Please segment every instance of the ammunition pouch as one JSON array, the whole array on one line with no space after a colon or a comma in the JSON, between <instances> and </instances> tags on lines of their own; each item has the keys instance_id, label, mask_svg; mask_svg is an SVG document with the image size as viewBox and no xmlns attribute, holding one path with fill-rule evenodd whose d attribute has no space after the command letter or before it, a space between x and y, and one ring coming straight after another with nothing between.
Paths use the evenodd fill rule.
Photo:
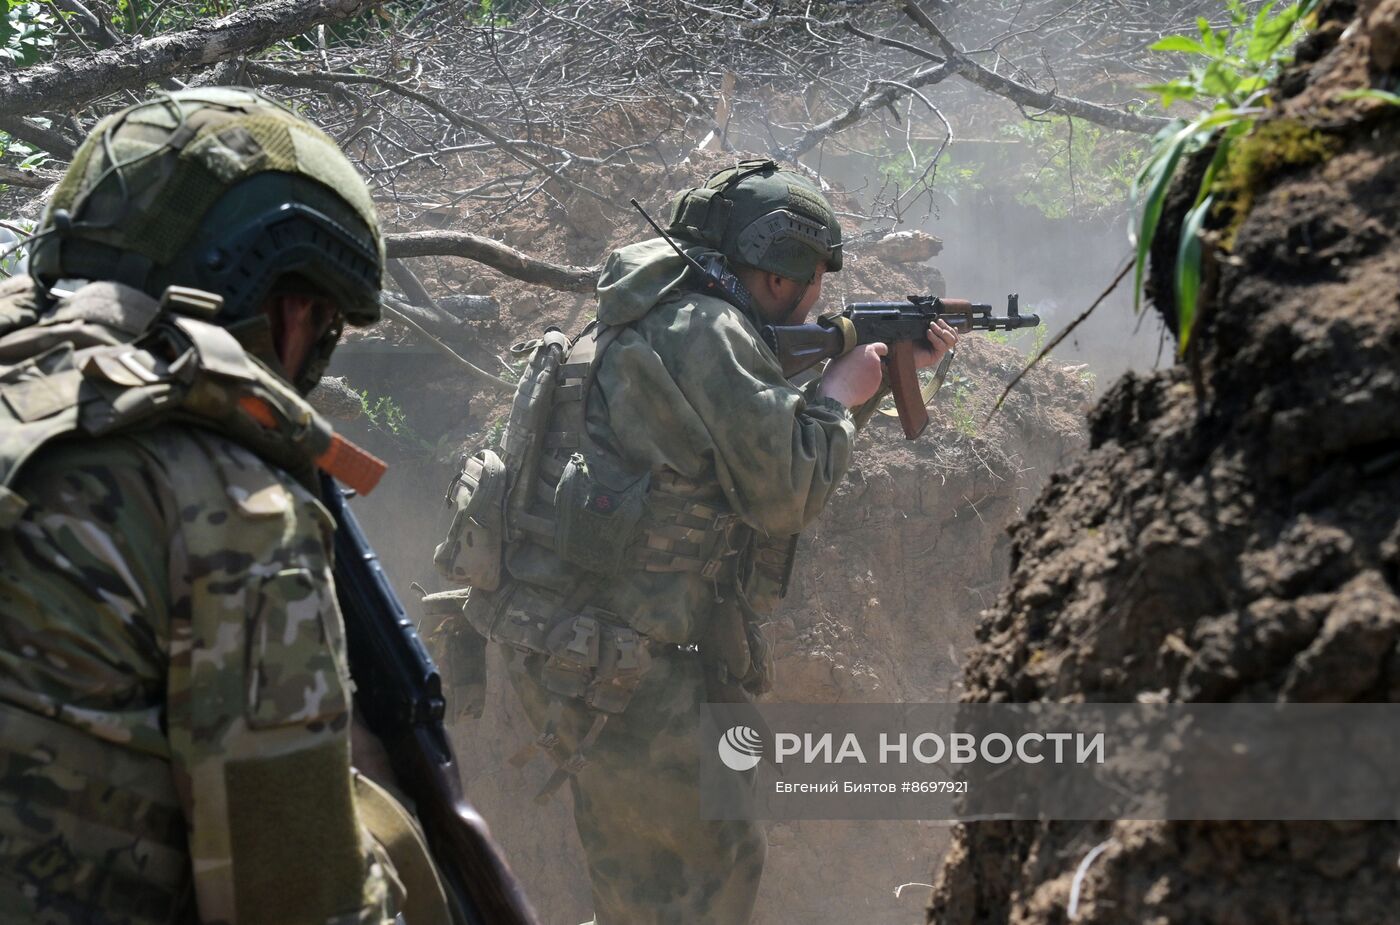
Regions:
<instances>
[{"instance_id":1,"label":"ammunition pouch","mask_svg":"<svg viewBox=\"0 0 1400 925\"><path fill-rule=\"evenodd\" d=\"M565 465L554 493L554 547L557 554L567 561L596 573L613 576L622 568L637 537L639 526L646 511L651 480L649 472L639 475L622 472L598 456L591 461L581 453L574 453Z\"/></svg>"},{"instance_id":2,"label":"ammunition pouch","mask_svg":"<svg viewBox=\"0 0 1400 925\"><path fill-rule=\"evenodd\" d=\"M746 604L759 615L765 616L775 611L779 602L788 592L794 563L798 536L794 535L777 537L757 536L745 551L739 566L740 580Z\"/></svg>"},{"instance_id":3,"label":"ammunition pouch","mask_svg":"<svg viewBox=\"0 0 1400 925\"><path fill-rule=\"evenodd\" d=\"M445 501L455 511L446 539L435 548L434 563L440 574L454 582L493 592L500 586L505 542L505 510L507 476L504 464L493 450L485 449L462 459L461 469L449 487Z\"/></svg>"},{"instance_id":4,"label":"ammunition pouch","mask_svg":"<svg viewBox=\"0 0 1400 925\"><path fill-rule=\"evenodd\" d=\"M624 624L613 614L591 606L569 608L563 596L530 585L512 584L502 594L482 596L493 599L485 606L468 604L464 612L476 628L485 625L485 635L525 657L540 657L540 681L553 694L582 701L588 708L608 714L623 713L650 667L652 656L666 648Z\"/></svg>"}]
</instances>

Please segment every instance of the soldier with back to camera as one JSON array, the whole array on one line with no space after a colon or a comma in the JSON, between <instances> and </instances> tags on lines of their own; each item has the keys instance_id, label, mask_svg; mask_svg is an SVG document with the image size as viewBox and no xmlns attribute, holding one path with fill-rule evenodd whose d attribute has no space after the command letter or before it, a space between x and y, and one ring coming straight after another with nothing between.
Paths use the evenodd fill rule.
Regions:
<instances>
[{"instance_id":1,"label":"soldier with back to camera","mask_svg":"<svg viewBox=\"0 0 1400 925\"><path fill-rule=\"evenodd\" d=\"M501 643L513 685L540 736L532 748L549 754L558 766L543 792L570 783L577 827L588 862L597 925L749 921L767 849L761 826L754 822L699 819L698 770L701 703L744 700L771 687L771 659L760 626L784 593L799 532L815 519L848 469L856 430L873 411L881 389L883 344L859 348L829 364L823 376L804 391L789 384L759 332L763 324L801 322L819 299L823 274L842 269L841 231L829 203L805 177L768 161L746 161L676 198L666 238L643 241L611 254L598 284L598 321L571 343L555 328L518 351L529 358L498 453L487 449L467 458L448 495L457 513L435 560L445 577L470 587L461 613L479 635ZM939 321L918 361L932 365L958 340L951 328ZM462 605L462 592L442 592L434 601L445 609Z\"/></svg>"}]
</instances>

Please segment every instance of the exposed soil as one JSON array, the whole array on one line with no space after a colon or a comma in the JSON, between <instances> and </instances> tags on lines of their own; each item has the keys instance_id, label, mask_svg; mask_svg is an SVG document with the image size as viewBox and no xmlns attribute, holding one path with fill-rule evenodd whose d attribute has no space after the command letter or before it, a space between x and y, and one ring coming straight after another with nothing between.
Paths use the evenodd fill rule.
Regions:
<instances>
[{"instance_id":1,"label":"exposed soil","mask_svg":"<svg viewBox=\"0 0 1400 925\"><path fill-rule=\"evenodd\" d=\"M965 339L923 439L906 443L894 417L878 417L859 438L856 464L816 529L804 538L792 592L771 631L779 674L773 700L818 702L956 700L961 653L971 642L974 617L994 600L1007 572L1008 540L1005 530L1048 477L1084 446L1084 416L1093 386L1086 372L1047 363L1027 377L989 424L987 408L1025 361L1014 347L973 335ZM461 450L476 447L506 412L506 396L480 391L448 358L386 323L358 338L331 370L374 402L387 395L404 412L398 435L383 420L372 426L345 389L337 390L341 427L396 463L380 489L356 504L396 586L407 596L411 581L436 588L430 556L445 527L440 499ZM946 842L947 826L924 823L832 823L775 823L756 923L900 922L915 920L927 888L912 888L895 898L895 886L926 879L929 864ZM494 659L484 717L453 726L468 792L490 823L547 924L572 925L589 917L588 885L565 791L542 809L530 801L549 770L542 761L515 772L507 758L532 735ZM414 268L435 295L452 291L494 295L501 305L500 317L474 323L470 359L497 372L508 345L552 323L576 332L592 314L592 298L524 286L464 260L415 260ZM641 220L623 206L610 213L583 196L566 198L563 211L542 201L495 223L463 225L550 259L583 265L599 263L611 249L643 235ZM843 273L827 276L827 303L941 290L941 277L929 263L890 263L856 246ZM622 202L634 194L660 219L669 196L733 159L698 153L676 169L625 167L587 181ZM998 294L957 293L996 303Z\"/></svg>"},{"instance_id":2,"label":"exposed soil","mask_svg":"<svg viewBox=\"0 0 1400 925\"><path fill-rule=\"evenodd\" d=\"M1090 417L1090 450L1054 478L1012 535L1010 586L978 623L962 696L970 701L1396 701L1400 693L1400 321L1400 106L1338 98L1343 91L1373 85L1395 88L1400 3L1333 3L1282 85L1285 99L1267 122L1289 121L1328 139L1339 153L1311 164L1288 163L1254 177L1247 215L1219 215L1218 227L1241 219L1232 252L1219 254L1186 362L1152 376L1128 375L1111 389ZM1074 873L1093 847L1105 845L1083 879L1077 923L1374 923L1396 921L1400 902L1400 826L1390 823L1024 823L959 825L933 894L927 920L945 925L1066 922ZM1163 315L1174 316L1165 259L1156 262L1154 286ZM1176 220L1187 197L1178 189Z\"/></svg>"}]
</instances>

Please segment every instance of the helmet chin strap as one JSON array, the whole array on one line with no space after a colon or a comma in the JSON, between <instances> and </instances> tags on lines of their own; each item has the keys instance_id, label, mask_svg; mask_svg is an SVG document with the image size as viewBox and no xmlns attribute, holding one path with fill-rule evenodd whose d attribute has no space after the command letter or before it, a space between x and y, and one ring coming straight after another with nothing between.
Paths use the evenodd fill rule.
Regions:
<instances>
[{"instance_id":1,"label":"helmet chin strap","mask_svg":"<svg viewBox=\"0 0 1400 925\"><path fill-rule=\"evenodd\" d=\"M801 303L806 296L811 284L810 281L808 284L800 286L792 299L787 306L780 319L780 323L793 324L800 324L804 319L795 316Z\"/></svg>"}]
</instances>

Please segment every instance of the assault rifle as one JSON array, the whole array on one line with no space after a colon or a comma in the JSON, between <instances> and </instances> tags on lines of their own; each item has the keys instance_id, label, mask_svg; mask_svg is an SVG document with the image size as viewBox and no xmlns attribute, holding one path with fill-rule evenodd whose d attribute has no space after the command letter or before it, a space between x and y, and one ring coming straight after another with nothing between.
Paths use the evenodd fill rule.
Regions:
<instances>
[{"instance_id":1,"label":"assault rifle","mask_svg":"<svg viewBox=\"0 0 1400 925\"><path fill-rule=\"evenodd\" d=\"M940 318L960 332L976 330L1012 330L1040 325L1038 314L1020 314L1017 294L1009 296L1006 317L993 316L991 305L956 299L945 299L929 295L912 295L902 302L862 302L849 304L842 312L821 317L814 323L795 325L766 325L762 332L765 341L781 362L784 375L790 378L826 359L838 357L863 344L886 343L885 372L906 438L915 440L929 423L927 403L942 382L953 353L946 354L929 389L920 389L914 353L915 344L924 343L930 326Z\"/></svg>"},{"instance_id":2,"label":"assault rifle","mask_svg":"<svg viewBox=\"0 0 1400 925\"><path fill-rule=\"evenodd\" d=\"M384 745L398 784L414 804L457 921L478 925L536 925L538 920L509 868L491 838L485 822L463 797L452 747L443 725L445 706L440 676L345 499L345 492L333 478L323 474L323 500L335 520L335 584L345 626L350 671L355 684L355 710Z\"/></svg>"}]
</instances>

